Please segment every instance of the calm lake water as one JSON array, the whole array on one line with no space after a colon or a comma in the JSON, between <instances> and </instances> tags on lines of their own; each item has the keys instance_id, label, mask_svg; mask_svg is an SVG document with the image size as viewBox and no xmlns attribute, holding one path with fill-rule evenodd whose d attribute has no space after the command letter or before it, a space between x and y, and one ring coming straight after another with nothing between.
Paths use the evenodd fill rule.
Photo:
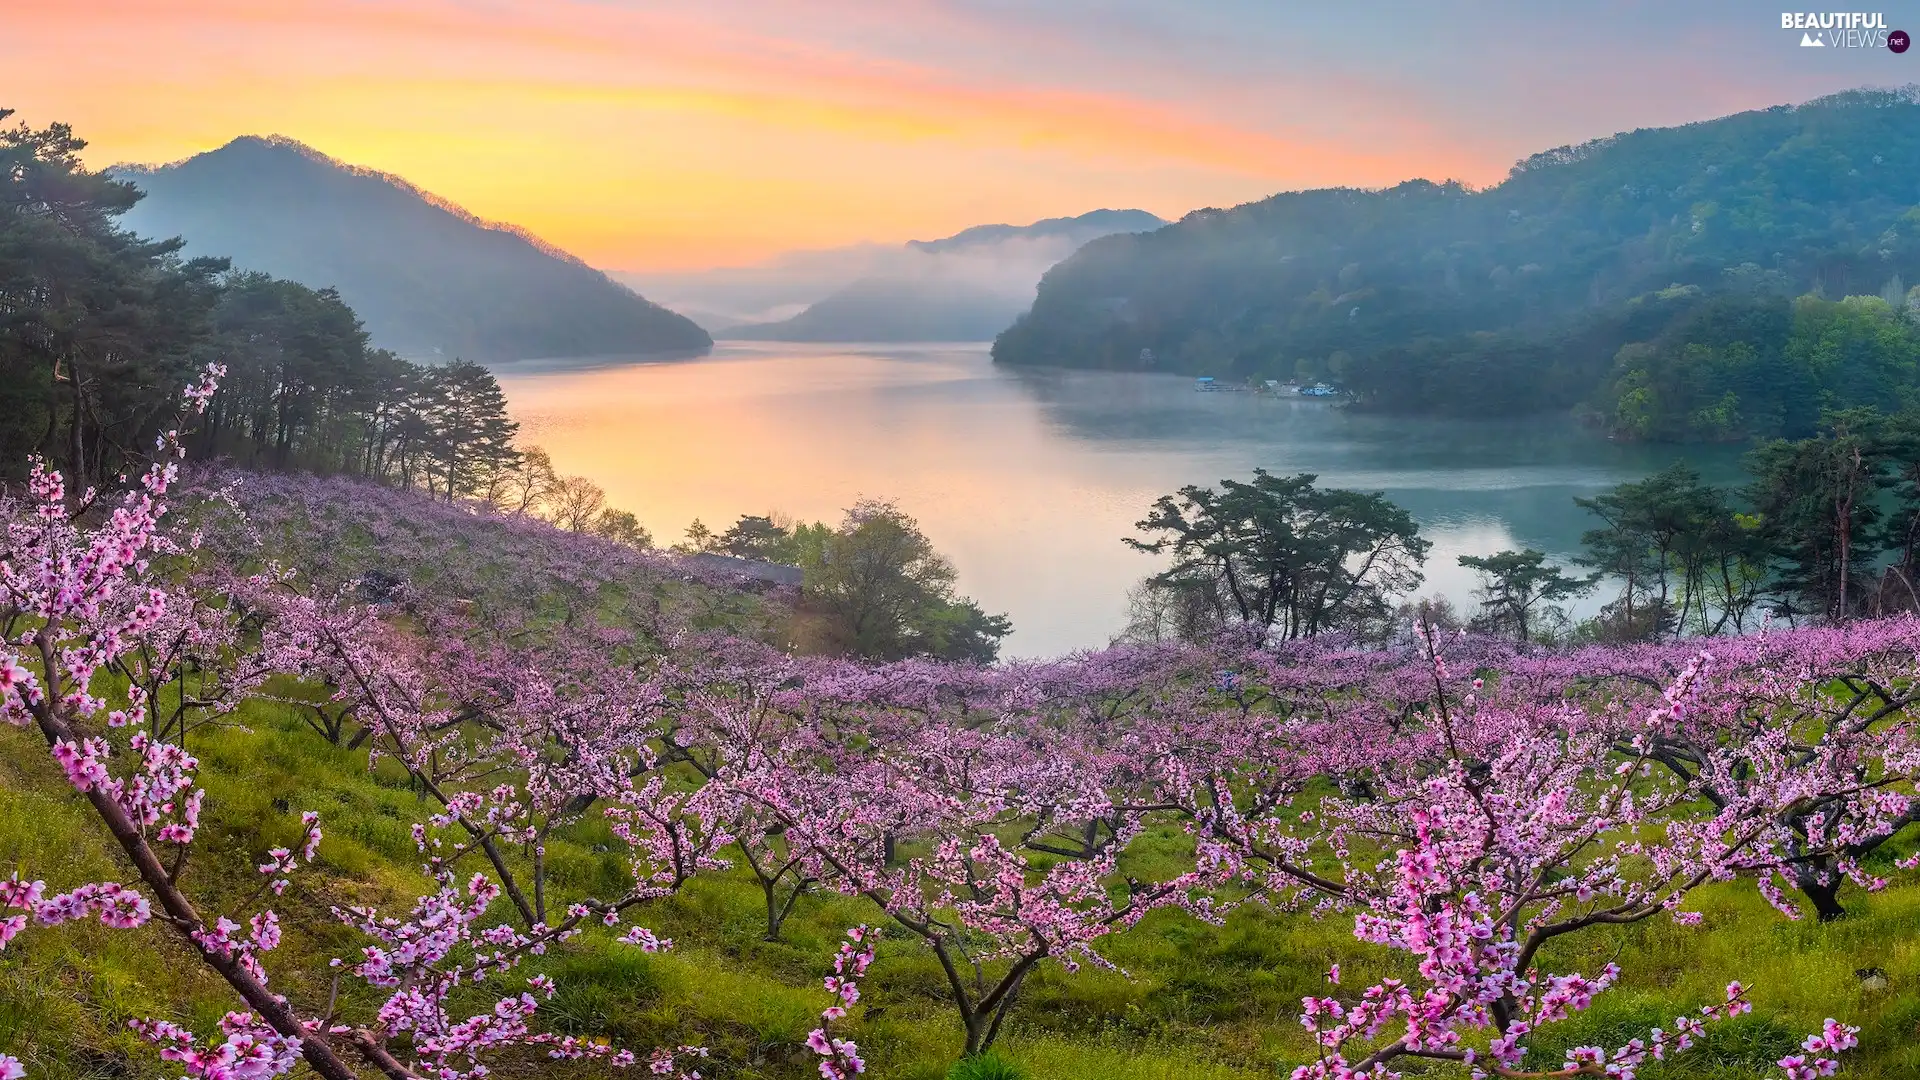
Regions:
<instances>
[{"instance_id":1,"label":"calm lake water","mask_svg":"<svg viewBox=\"0 0 1920 1080\"><path fill-rule=\"evenodd\" d=\"M822 346L767 343L721 346L709 357L678 362L532 361L497 368L524 441L547 448L561 472L587 475L607 489L610 504L634 511L662 544L676 542L695 517L719 532L743 513L778 513L833 522L861 496L891 498L914 517L958 569L960 591L1013 620L1009 656L1041 656L1102 645L1125 623L1125 592L1158 563L1120 543L1156 497L1189 483L1212 484L1263 467L1274 473L1314 472L1322 485L1382 492L1412 512L1434 544L1422 592L1446 594L1467 610L1476 575L1457 566L1457 556L1530 546L1570 559L1591 519L1571 499L1656 471L1681 455L1675 448L1616 445L1561 418L1495 424L1358 415L1318 401L1192 391L1192 379L1170 376L1000 369L990 363L985 346ZM1726 483L1738 474L1734 451L1691 452L1708 477Z\"/></svg>"}]
</instances>

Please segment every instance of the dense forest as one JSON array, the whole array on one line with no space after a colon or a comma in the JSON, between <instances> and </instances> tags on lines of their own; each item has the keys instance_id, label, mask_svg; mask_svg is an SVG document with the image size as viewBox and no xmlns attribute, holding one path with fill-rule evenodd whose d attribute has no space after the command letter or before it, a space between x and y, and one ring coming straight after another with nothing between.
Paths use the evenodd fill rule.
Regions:
<instances>
[{"instance_id":1,"label":"dense forest","mask_svg":"<svg viewBox=\"0 0 1920 1080\"><path fill-rule=\"evenodd\" d=\"M690 320L647 301L566 253L512 227L486 222L393 176L344 164L290 139L245 137L179 163L159 168L117 167L114 176L137 184L148 196L127 214L126 225L141 234L184 237L188 253L230 257L235 265L320 288L335 288L363 320L375 344L410 356L459 355L484 362L534 357L700 351L710 346L710 337Z\"/></svg>"},{"instance_id":2,"label":"dense forest","mask_svg":"<svg viewBox=\"0 0 1920 1080\"><path fill-rule=\"evenodd\" d=\"M1823 408L1902 404L1915 385L1920 238L1920 89L1865 90L1673 128L1641 130L1540 153L1517 164L1506 181L1485 191L1415 179L1382 191L1335 189L1282 194L1229 210L1203 209L1160 231L1095 240L1045 276L1032 310L997 338L993 354L999 362L1340 382L1360 407L1492 417L1574 408L1624 435L1655 440L1811 436Z\"/></svg>"}]
</instances>

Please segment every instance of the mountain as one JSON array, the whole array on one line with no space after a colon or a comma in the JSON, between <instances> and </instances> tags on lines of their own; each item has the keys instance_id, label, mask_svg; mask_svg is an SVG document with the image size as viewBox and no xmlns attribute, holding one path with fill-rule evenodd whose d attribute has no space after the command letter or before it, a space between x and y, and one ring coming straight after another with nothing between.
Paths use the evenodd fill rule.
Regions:
<instances>
[{"instance_id":1,"label":"mountain","mask_svg":"<svg viewBox=\"0 0 1920 1080\"><path fill-rule=\"evenodd\" d=\"M534 357L701 351L712 344L707 333L691 321L648 301L578 259L512 226L487 222L394 176L344 164L290 139L248 136L176 164L158 167L115 167L115 175L136 183L148 194L124 220L141 235L185 238L189 255L228 255L239 268L263 271L313 287L334 287L360 316L376 344L405 354L458 356L485 361Z\"/></svg>"},{"instance_id":2,"label":"mountain","mask_svg":"<svg viewBox=\"0 0 1920 1080\"><path fill-rule=\"evenodd\" d=\"M1073 217L1047 219L1025 226L998 224L972 227L947 238L910 242L871 262L865 272L790 317L778 321L750 323L718 331L721 337L797 341L930 341L989 340L1032 302L1034 285L1046 269L1087 242L1103 236L1156 229L1166 222L1142 210L1102 210Z\"/></svg>"},{"instance_id":3,"label":"mountain","mask_svg":"<svg viewBox=\"0 0 1920 1080\"><path fill-rule=\"evenodd\" d=\"M737 324L714 332L722 339L806 341L912 342L923 341L989 341L1024 309L1030 296L1000 291L967 282L948 280L936 272L921 277L862 277L790 318L775 322Z\"/></svg>"},{"instance_id":4,"label":"mountain","mask_svg":"<svg viewBox=\"0 0 1920 1080\"><path fill-rule=\"evenodd\" d=\"M1045 274L1031 309L996 339L993 354L1002 363L1338 380L1363 407L1467 415L1500 415L1589 404L1603 410L1638 391L1615 372L1627 345L1663 341L1684 352L1680 339L1711 322L1699 310L1732 297L1768 297L1886 295L1884 315L1901 307L1899 290L1920 275L1920 87L1864 90L1672 128L1639 130L1543 152L1518 163L1504 182L1484 190L1414 179L1385 190L1332 189L1285 193L1234 208L1198 210L1166 229L1094 240ZM1753 373L1752 385L1719 387L1737 397L1768 381ZM1695 365L1691 377L1712 380L1711 365Z\"/></svg>"},{"instance_id":5,"label":"mountain","mask_svg":"<svg viewBox=\"0 0 1920 1080\"><path fill-rule=\"evenodd\" d=\"M769 322L789 318L819 300L861 278L881 272L883 267L900 261L906 250L897 245L866 243L842 247L787 252L758 265L679 271L609 271L609 276L691 318L712 334L745 323Z\"/></svg>"},{"instance_id":6,"label":"mountain","mask_svg":"<svg viewBox=\"0 0 1920 1080\"><path fill-rule=\"evenodd\" d=\"M908 241L908 248L934 253L974 250L1014 240L1040 240L1057 237L1064 238L1076 247L1092 239L1109 234L1147 232L1165 226L1165 220L1145 211L1100 209L1077 216L1046 219L1024 226L997 224L974 226L946 238L930 241Z\"/></svg>"}]
</instances>

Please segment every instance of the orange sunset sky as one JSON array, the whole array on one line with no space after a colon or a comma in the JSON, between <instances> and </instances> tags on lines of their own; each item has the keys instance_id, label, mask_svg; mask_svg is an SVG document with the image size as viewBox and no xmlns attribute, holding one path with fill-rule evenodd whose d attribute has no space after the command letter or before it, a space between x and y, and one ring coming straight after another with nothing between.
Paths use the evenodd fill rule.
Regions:
<instances>
[{"instance_id":1,"label":"orange sunset sky","mask_svg":"<svg viewBox=\"0 0 1920 1080\"><path fill-rule=\"evenodd\" d=\"M1894 56L1803 55L1772 9L1735 1L1674 4L1139 2L956 0L723 0L676 4L559 0L0 0L0 102L33 124L67 120L92 142L90 164L174 161L246 133L290 135L342 160L396 173L485 217L516 223L604 268L641 270L746 264L784 250L944 235L980 222L1022 222L1103 207L1140 207L1167 217L1305 186L1387 184L1416 175L1492 184L1526 153L1631 127L1684 122L1860 85L1910 81L1920 62Z\"/></svg>"}]
</instances>

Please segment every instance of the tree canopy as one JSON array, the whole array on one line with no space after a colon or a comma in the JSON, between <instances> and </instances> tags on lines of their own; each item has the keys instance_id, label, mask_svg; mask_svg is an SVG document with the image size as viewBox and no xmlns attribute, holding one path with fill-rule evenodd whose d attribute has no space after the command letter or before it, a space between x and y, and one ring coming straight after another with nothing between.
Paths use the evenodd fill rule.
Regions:
<instances>
[{"instance_id":1,"label":"tree canopy","mask_svg":"<svg viewBox=\"0 0 1920 1080\"><path fill-rule=\"evenodd\" d=\"M1244 625L1288 639L1382 622L1391 614L1393 597L1417 588L1429 542L1420 537L1412 516L1377 493L1316 488L1314 474L1278 477L1256 468L1251 481L1223 480L1219 490L1190 485L1155 501L1150 515L1135 525L1145 536L1124 541L1138 551L1172 555L1172 565L1151 579L1154 587L1194 598L1219 626Z\"/></svg>"},{"instance_id":2,"label":"tree canopy","mask_svg":"<svg viewBox=\"0 0 1920 1080\"><path fill-rule=\"evenodd\" d=\"M1012 631L1011 623L1003 616L990 614L954 591L955 572L951 563L936 551L915 520L887 501L865 500L849 510L838 529L812 531L798 553L804 574L800 644L806 650L885 660L921 655L985 663L996 658L1000 640Z\"/></svg>"},{"instance_id":3,"label":"tree canopy","mask_svg":"<svg viewBox=\"0 0 1920 1080\"><path fill-rule=\"evenodd\" d=\"M1560 568L1548 562L1545 552L1528 549L1519 551L1505 550L1486 556L1459 556L1459 565L1478 571L1483 581L1479 596L1483 608L1476 627L1510 637L1523 644L1532 640L1539 629L1542 616L1554 613L1556 603L1582 595L1593 588L1599 575L1582 578L1569 577Z\"/></svg>"}]
</instances>

